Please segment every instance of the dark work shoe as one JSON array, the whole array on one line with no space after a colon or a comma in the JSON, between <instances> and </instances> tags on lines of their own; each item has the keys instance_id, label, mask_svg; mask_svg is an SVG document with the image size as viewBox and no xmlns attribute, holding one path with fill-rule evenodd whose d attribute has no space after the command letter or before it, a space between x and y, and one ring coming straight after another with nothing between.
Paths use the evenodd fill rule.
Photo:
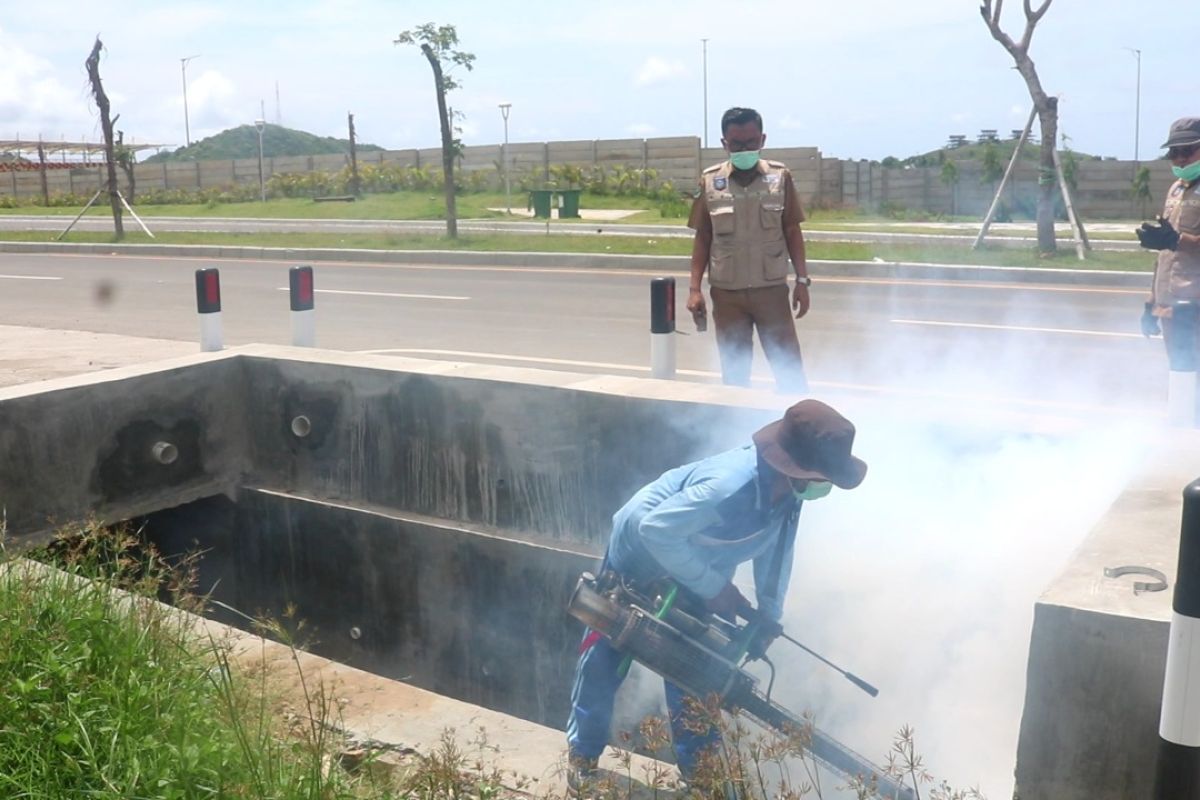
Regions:
<instances>
[{"instance_id":1,"label":"dark work shoe","mask_svg":"<svg viewBox=\"0 0 1200 800\"><path fill-rule=\"evenodd\" d=\"M593 788L597 780L598 758L593 758L571 753L568 758L566 778L569 794L574 797L582 797Z\"/></svg>"}]
</instances>

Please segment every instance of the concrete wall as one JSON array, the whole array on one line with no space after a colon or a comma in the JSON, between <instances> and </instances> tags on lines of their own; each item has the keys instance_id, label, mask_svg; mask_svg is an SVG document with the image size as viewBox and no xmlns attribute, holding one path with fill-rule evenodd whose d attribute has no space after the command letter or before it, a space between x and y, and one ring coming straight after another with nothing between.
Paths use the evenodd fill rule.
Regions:
<instances>
[{"instance_id":1,"label":"concrete wall","mask_svg":"<svg viewBox=\"0 0 1200 800\"><path fill-rule=\"evenodd\" d=\"M0 389L0 505L5 511L9 536L44 533L61 524L93 514L102 519L119 520L175 503L228 490L243 470L245 417L237 412L241 397L228 388L237 385L238 364L228 358L204 362L188 359L176 367L120 370L100 379L85 377ZM177 461L169 466L155 463L150 450L158 440L172 441L180 449Z\"/></svg>"},{"instance_id":2,"label":"concrete wall","mask_svg":"<svg viewBox=\"0 0 1200 800\"><path fill-rule=\"evenodd\" d=\"M594 557L441 524L429 519L395 516L249 489L239 492L236 503L224 497L211 498L156 514L138 524L166 556L199 550L207 553L200 565L200 589L229 606L290 624L285 612L290 605L305 627L294 632L298 643L311 652L456 699L561 729L566 720L575 653L583 628L565 615L566 601L581 571L597 567ZM217 607L213 617L245 628L245 621Z\"/></svg>"},{"instance_id":3,"label":"concrete wall","mask_svg":"<svg viewBox=\"0 0 1200 800\"><path fill-rule=\"evenodd\" d=\"M665 470L718 448L748 443L748 435L774 415L769 411L585 391L504 380L487 380L291 360L247 358L246 408L256 410L250 438L251 484L498 529L524 538L589 547L596 553L609 532L611 514L635 490ZM313 434L301 441L291 434L289 421L298 413L313 420ZM685 398L689 392L682 386L675 393Z\"/></svg>"},{"instance_id":4,"label":"concrete wall","mask_svg":"<svg viewBox=\"0 0 1200 800\"><path fill-rule=\"evenodd\" d=\"M984 216L991 202L996 184L981 180L982 166L977 162L960 162L958 179L952 186L942 183L940 166L887 169L877 162L825 158L816 147L768 148L766 156L786 163L793 173L798 191L806 206L877 210L892 207L949 215ZM492 188L502 188L502 164L507 161L512 178L548 179L553 166L564 165L611 170L619 168L655 170L657 183L669 182L682 191L691 191L702 169L726 158L721 147L702 148L699 137L667 137L648 139L591 140L509 143L505 158L500 144L466 146L457 167L465 174L481 173ZM1085 219L1153 217L1173 179L1168 161L1143 161L1079 160L1075 193L1076 211ZM258 182L258 159L140 164L135 167L137 186L143 190L217 188ZM312 172L336 172L349 165L349 154L265 158L263 175ZM1013 182L1004 195L1005 208L1015 215L1030 216L1037 200L1038 166L1023 162L1014 171ZM390 164L441 169L440 148L365 151L358 154L359 165ZM48 192L89 194L101 186L101 165L47 171ZM41 176L37 171L0 173L0 195L41 197ZM1131 196L1132 180L1139 165L1151 170L1151 200L1144 204Z\"/></svg>"},{"instance_id":5,"label":"concrete wall","mask_svg":"<svg viewBox=\"0 0 1200 800\"><path fill-rule=\"evenodd\" d=\"M1200 431L1174 430L1160 436L1129 483L1037 602L1031 639L1016 768L1016 785L1020 800L1125 800L1150 798L1158 749L1158 728L1173 589L1177 568L1183 488L1200 474ZM1164 573L1170 585L1165 591L1135 593L1133 583L1147 577L1106 578L1105 568L1126 565L1148 567Z\"/></svg>"}]
</instances>

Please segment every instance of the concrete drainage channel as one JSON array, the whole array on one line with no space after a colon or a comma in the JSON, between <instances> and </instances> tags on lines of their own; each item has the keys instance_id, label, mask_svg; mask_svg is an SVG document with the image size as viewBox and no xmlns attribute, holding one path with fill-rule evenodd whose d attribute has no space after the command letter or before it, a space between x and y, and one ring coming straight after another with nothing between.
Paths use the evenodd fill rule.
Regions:
<instances>
[{"instance_id":1,"label":"concrete drainage channel","mask_svg":"<svg viewBox=\"0 0 1200 800\"><path fill-rule=\"evenodd\" d=\"M714 437L692 431L727 430L722 446L732 446L776 414L777 399L764 396L762 409L701 402L714 388L275 347L255 346L0 390L0 502L6 510L8 539L19 546L44 541L62 524L92 516L102 523L134 522L166 555L200 551L199 588L217 599L215 619L247 629L247 616L282 619L289 606L306 626L296 639L315 654L445 696L555 729L564 724L580 628L564 611L579 573L595 567L614 509L648 477L710 450ZM648 386L695 396L690 403L636 396Z\"/></svg>"},{"instance_id":2,"label":"concrete drainage channel","mask_svg":"<svg viewBox=\"0 0 1200 800\"><path fill-rule=\"evenodd\" d=\"M745 444L748 434L777 416L787 398L724 387L256 346L0 390L0 493L10 542L41 542L60 524L93 516L105 524L133 520L167 554L201 550L200 588L237 613L216 606L217 619L246 628L245 615L281 618L290 605L307 625L299 638L314 654L551 729L563 726L580 628L564 612L578 574L595 566L615 509L646 480L699 456ZM1023 735L1022 797L1049 797L1036 787L1057 784L1065 768L1074 787L1093 790L1085 774L1027 755L1039 749L1045 726L1032 723L1071 698L1046 701L1060 677L1080 668L1066 654L1042 665L1046 625L1081 626L1077 615L1056 623L1040 611L1033 635L1040 669L1029 674L1030 727ZM1161 682L1161 660L1141 657L1139 671L1098 672L1101 661L1125 662L1141 638L1112 641L1086 659L1096 692L1109 697L1155 694ZM544 770L561 754L561 734L546 730L537 764ZM974 440L945 420L947 434L967 449L993 447L987 436ZM1123 623L1158 636L1161 621L1135 619L1122 607ZM1086 727L1071 736L1076 747L1091 748ZM1140 755L1148 743L1122 742ZM402 737L413 720L395 720ZM1072 710L1052 711L1062 724Z\"/></svg>"}]
</instances>

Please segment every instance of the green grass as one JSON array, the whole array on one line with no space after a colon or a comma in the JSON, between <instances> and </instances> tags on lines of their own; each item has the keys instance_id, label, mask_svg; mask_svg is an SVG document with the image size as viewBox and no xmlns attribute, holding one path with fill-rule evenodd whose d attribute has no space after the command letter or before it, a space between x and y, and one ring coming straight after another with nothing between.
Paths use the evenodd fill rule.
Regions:
<instances>
[{"instance_id":1,"label":"green grass","mask_svg":"<svg viewBox=\"0 0 1200 800\"><path fill-rule=\"evenodd\" d=\"M128 232L124 242L138 244L195 244L256 247L391 250L433 250L542 252L690 256L691 239L642 237L621 235L465 234L455 240L433 235L292 233L205 233L163 232L150 239L143 232ZM1055 258L1042 258L1031 248L985 247L976 251L965 245L924 244L850 243L809 241L806 246L809 259L868 261L873 260L1024 267L1142 271L1153 271L1153 256L1143 252L1093 251L1086 261L1079 261L1069 243L1062 244ZM48 232L22 232L0 231L0 241L51 242L56 234ZM76 243L113 243L113 235L99 232L71 232L64 241Z\"/></svg>"},{"instance_id":2,"label":"green grass","mask_svg":"<svg viewBox=\"0 0 1200 800\"><path fill-rule=\"evenodd\" d=\"M354 202L318 202L305 198L272 198L264 202L160 205L134 205L135 211L143 217L164 216L249 218L346 219L443 219L446 212L442 192L432 191L365 195ZM506 198L502 192L458 195L456 204L459 219L505 218ZM585 195L582 201L583 208L602 209L644 209L650 221L663 221L656 202L647 198L600 195ZM39 214L74 217L82 207L59 207L23 206L18 208L0 208L0 214L17 215ZM527 193L514 190L511 196L511 207L515 210L525 210L527 205ZM97 203L89 211L89 215L111 215L110 208ZM488 208L501 209L498 213Z\"/></svg>"},{"instance_id":3,"label":"green grass","mask_svg":"<svg viewBox=\"0 0 1200 800\"><path fill-rule=\"evenodd\" d=\"M0 554L0 723L0 796L33 800L85 797L178 800L189 798L250 797L286 800L347 800L360 796L353 780L327 763L332 743L329 736L288 737L270 708L265 688L233 668L224 646L198 635L194 619L151 601L169 573L129 535L85 525L35 556L58 566L56 570Z\"/></svg>"}]
</instances>

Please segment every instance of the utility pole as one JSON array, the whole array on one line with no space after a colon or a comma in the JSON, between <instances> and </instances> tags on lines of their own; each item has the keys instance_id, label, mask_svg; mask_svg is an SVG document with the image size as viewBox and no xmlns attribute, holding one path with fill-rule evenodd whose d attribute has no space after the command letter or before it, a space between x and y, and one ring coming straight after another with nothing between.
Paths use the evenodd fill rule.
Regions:
<instances>
[{"instance_id":1,"label":"utility pole","mask_svg":"<svg viewBox=\"0 0 1200 800\"><path fill-rule=\"evenodd\" d=\"M708 109L707 74L707 38L702 38L703 88L703 146L708 149Z\"/></svg>"},{"instance_id":2,"label":"utility pole","mask_svg":"<svg viewBox=\"0 0 1200 800\"><path fill-rule=\"evenodd\" d=\"M187 90L186 67L189 62L194 59L200 57L200 54L190 56L181 58L181 68L183 88L183 101L185 116L185 142L186 146L190 146L190 128L187 97Z\"/></svg>"},{"instance_id":3,"label":"utility pole","mask_svg":"<svg viewBox=\"0 0 1200 800\"><path fill-rule=\"evenodd\" d=\"M500 103L499 107L501 111L504 122L504 142L502 148L502 161L506 199L506 213L511 215L511 202L509 172L507 148L508 148L508 121L511 108L511 103Z\"/></svg>"},{"instance_id":4,"label":"utility pole","mask_svg":"<svg viewBox=\"0 0 1200 800\"><path fill-rule=\"evenodd\" d=\"M1135 170L1140 162L1140 93L1141 71L1141 50L1134 48L1124 48L1131 52L1136 59L1137 65L1137 80L1135 94Z\"/></svg>"}]
</instances>

